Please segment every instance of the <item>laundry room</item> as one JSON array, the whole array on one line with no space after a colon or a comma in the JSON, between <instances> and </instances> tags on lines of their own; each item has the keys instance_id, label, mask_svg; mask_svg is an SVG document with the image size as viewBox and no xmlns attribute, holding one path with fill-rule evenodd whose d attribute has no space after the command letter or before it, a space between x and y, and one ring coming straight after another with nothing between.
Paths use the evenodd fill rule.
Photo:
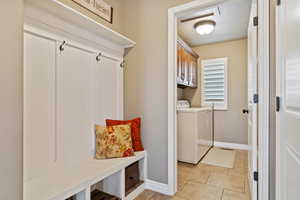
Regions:
<instances>
[{"instance_id":1,"label":"laundry room","mask_svg":"<svg viewBox=\"0 0 300 200\"><path fill-rule=\"evenodd\" d=\"M177 86L177 130L178 190L183 190L192 182L199 182L203 184L214 185L218 178L216 174L221 171L222 176L228 176L243 184L237 185L243 192L249 183L237 175L241 172L247 179L248 160L248 118L249 114L248 101L248 96L254 89L248 89L248 81L252 81L251 71L248 72L248 66L254 59L248 59L254 52L253 45L248 46L252 41L253 23L249 20L251 13L251 1L231 0L209 8L185 13L178 18L177 61L177 74L176 78Z\"/></svg>"}]
</instances>

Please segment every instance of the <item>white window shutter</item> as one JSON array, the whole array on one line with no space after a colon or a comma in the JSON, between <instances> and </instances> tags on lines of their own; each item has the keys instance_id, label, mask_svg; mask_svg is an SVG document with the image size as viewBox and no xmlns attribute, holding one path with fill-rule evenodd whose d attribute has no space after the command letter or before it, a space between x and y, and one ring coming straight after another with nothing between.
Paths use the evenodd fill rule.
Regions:
<instances>
[{"instance_id":1,"label":"white window shutter","mask_svg":"<svg viewBox=\"0 0 300 200\"><path fill-rule=\"evenodd\" d=\"M220 110L226 110L227 108L227 58L217 58L219 59L202 60L202 105L205 106L210 106L214 105L215 109Z\"/></svg>"}]
</instances>

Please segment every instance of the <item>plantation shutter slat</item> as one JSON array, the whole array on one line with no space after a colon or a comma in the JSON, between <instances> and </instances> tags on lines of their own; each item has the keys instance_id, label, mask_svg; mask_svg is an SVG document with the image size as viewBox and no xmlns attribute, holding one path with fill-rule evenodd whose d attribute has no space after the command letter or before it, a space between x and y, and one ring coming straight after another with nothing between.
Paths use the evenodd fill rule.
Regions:
<instances>
[{"instance_id":1,"label":"plantation shutter slat","mask_svg":"<svg viewBox=\"0 0 300 200\"><path fill-rule=\"evenodd\" d=\"M204 60L202 63L202 81L203 87L202 85L203 92L202 90L203 95L202 96L204 104L208 104L210 105L214 103L218 106L219 104L219 107L228 107L224 105L223 104L227 103L226 96L226 68L225 70L227 63L225 57L224 59Z\"/></svg>"}]
</instances>

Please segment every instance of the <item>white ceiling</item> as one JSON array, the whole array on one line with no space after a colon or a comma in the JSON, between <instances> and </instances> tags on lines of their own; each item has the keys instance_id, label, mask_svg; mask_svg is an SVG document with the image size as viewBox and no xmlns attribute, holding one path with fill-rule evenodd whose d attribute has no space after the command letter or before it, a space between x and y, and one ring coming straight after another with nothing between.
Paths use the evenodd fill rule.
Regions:
<instances>
[{"instance_id":1,"label":"white ceiling","mask_svg":"<svg viewBox=\"0 0 300 200\"><path fill-rule=\"evenodd\" d=\"M197 46L205 44L218 42L237 39L247 37L247 32L249 21L250 12L251 6L251 0L227 0L215 7L186 13L180 16L178 24L178 31L183 40L192 46ZM216 23L215 31L209 35L201 35L197 34L194 28L195 23L206 19L214 20ZM180 20L190 18L209 13L213 12L215 16L212 16L194 20L187 22L181 23Z\"/></svg>"}]
</instances>

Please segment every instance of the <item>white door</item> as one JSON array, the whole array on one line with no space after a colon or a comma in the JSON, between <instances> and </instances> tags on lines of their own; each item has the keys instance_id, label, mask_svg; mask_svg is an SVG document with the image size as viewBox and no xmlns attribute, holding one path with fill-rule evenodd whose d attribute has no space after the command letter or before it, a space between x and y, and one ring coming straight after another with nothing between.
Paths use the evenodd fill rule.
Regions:
<instances>
[{"instance_id":1,"label":"white door","mask_svg":"<svg viewBox=\"0 0 300 200\"><path fill-rule=\"evenodd\" d=\"M277 83L277 96L280 97L281 105L279 112L277 112L277 138L276 155L277 165L276 182L277 200L299 200L300 196L300 188L299 184L300 180L300 39L299 35L300 31L300 0L283 0L277 10Z\"/></svg>"},{"instance_id":2,"label":"white door","mask_svg":"<svg viewBox=\"0 0 300 200\"><path fill-rule=\"evenodd\" d=\"M252 200L257 200L257 182L254 180L253 173L258 170L257 167L258 166L257 162L258 158L257 147L257 109L258 107L256 103L254 103L254 95L257 94L257 40L257 26L254 26L253 19L257 14L257 7L255 1L253 1L251 12L250 21L248 29L248 113L249 111L248 120L248 141L250 148L249 155L248 153L249 182L251 193Z\"/></svg>"}]
</instances>

